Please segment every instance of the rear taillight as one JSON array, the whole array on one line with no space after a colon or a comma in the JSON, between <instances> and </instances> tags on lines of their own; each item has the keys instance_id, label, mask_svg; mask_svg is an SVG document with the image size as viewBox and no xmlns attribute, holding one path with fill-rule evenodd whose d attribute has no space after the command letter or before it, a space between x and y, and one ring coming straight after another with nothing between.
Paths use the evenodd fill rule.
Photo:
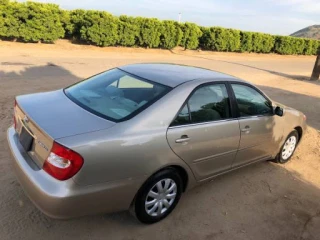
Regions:
<instances>
[{"instance_id":1,"label":"rear taillight","mask_svg":"<svg viewBox=\"0 0 320 240\"><path fill-rule=\"evenodd\" d=\"M14 105L13 114L14 128L16 129L17 124L16 121L16 109L17 103L15 99Z\"/></svg>"},{"instance_id":2,"label":"rear taillight","mask_svg":"<svg viewBox=\"0 0 320 240\"><path fill-rule=\"evenodd\" d=\"M59 180L66 180L74 176L81 168L83 164L83 160L82 156L74 151L63 146L55 142L54 142L53 146L49 155L43 166L43 170L45 171L53 177Z\"/></svg>"}]
</instances>

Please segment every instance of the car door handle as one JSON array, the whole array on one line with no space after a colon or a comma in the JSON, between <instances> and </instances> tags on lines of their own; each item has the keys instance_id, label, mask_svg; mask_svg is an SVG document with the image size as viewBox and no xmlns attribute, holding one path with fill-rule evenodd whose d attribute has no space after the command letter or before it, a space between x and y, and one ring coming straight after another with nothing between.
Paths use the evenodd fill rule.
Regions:
<instances>
[{"instance_id":1,"label":"car door handle","mask_svg":"<svg viewBox=\"0 0 320 240\"><path fill-rule=\"evenodd\" d=\"M183 137L182 135L180 139L176 139L175 142L178 143L184 143L189 141L190 139L187 135L183 135Z\"/></svg>"},{"instance_id":2,"label":"car door handle","mask_svg":"<svg viewBox=\"0 0 320 240\"><path fill-rule=\"evenodd\" d=\"M250 128L251 129L249 126L245 126L245 128L241 129L241 132L250 132Z\"/></svg>"}]
</instances>

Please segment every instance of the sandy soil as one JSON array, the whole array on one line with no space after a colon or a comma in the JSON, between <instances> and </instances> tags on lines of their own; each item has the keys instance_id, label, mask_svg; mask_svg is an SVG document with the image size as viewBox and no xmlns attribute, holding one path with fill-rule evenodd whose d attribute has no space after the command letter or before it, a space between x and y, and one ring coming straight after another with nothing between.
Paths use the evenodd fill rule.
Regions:
<instances>
[{"instance_id":1,"label":"sandy soil","mask_svg":"<svg viewBox=\"0 0 320 240\"><path fill-rule=\"evenodd\" d=\"M320 239L320 109L320 83L307 81L314 63L315 57L216 53L184 51L177 49L173 51L117 48L99 48L90 46L72 45L64 41L59 41L54 45L0 42L0 224L0 239L111 239L262 239L284 240L303 239ZM11 169L9 149L6 140L6 130L12 122L12 112L14 95L51 90L63 87L93 74L116 66L136 62L168 62L199 66L231 74L250 81L257 85L275 100L303 111L307 115L309 128L292 161L283 166L267 162L253 165L216 178L211 182L184 194L176 210L165 220L157 224L149 226L140 224L126 212L106 215L89 216L66 221L52 220L38 211L24 194Z\"/></svg>"}]
</instances>

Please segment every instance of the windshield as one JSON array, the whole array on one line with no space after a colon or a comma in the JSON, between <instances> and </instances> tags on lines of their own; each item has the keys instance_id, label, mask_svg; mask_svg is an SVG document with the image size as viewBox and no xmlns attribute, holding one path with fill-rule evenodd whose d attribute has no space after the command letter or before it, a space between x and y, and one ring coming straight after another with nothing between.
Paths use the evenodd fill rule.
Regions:
<instances>
[{"instance_id":1,"label":"windshield","mask_svg":"<svg viewBox=\"0 0 320 240\"><path fill-rule=\"evenodd\" d=\"M132 117L147 107L160 98L170 90L170 87L162 85L149 81L143 80L137 77L131 75L119 69L113 69L94 76L84 81L80 82L65 89L66 95L73 101L87 110L97 115L116 122L126 120Z\"/></svg>"}]
</instances>

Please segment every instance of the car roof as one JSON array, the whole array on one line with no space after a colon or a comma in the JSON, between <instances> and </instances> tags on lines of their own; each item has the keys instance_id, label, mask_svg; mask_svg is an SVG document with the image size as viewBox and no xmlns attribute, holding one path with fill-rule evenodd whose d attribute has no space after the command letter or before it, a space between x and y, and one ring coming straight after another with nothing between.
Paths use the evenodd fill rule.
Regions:
<instances>
[{"instance_id":1,"label":"car roof","mask_svg":"<svg viewBox=\"0 0 320 240\"><path fill-rule=\"evenodd\" d=\"M241 81L241 80L229 75L207 69L196 67L183 65L162 63L142 63L140 64L134 64L123 66L118 68L124 71L139 77L152 81L165 85L172 87L175 87L185 82L196 80L206 79L215 80L230 79L237 80Z\"/></svg>"}]
</instances>

